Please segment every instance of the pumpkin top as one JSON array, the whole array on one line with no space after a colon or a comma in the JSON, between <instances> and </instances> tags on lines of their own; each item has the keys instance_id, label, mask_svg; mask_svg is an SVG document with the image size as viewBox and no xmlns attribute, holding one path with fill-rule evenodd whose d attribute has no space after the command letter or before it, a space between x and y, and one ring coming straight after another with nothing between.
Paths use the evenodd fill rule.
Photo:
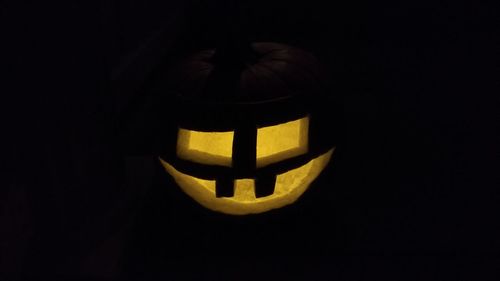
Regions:
<instances>
[{"instance_id":1,"label":"pumpkin top","mask_svg":"<svg viewBox=\"0 0 500 281\"><path fill-rule=\"evenodd\" d=\"M247 103L260 102L286 98L298 95L314 95L322 93L322 70L319 62L312 54L304 50L284 44L267 42L261 42L248 45L242 45L238 48L220 48L201 51L182 60L171 69L170 76L171 87L180 97L198 101L211 102Z\"/></svg>"}]
</instances>

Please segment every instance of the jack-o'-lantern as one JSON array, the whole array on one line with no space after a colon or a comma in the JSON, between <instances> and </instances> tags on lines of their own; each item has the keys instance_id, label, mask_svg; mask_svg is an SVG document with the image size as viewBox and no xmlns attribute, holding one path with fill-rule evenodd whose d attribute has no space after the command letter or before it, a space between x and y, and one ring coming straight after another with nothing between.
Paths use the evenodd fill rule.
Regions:
<instances>
[{"instance_id":1,"label":"jack-o'-lantern","mask_svg":"<svg viewBox=\"0 0 500 281\"><path fill-rule=\"evenodd\" d=\"M321 109L322 93L322 75L319 64L314 56L301 49L278 43L253 43L237 51L221 48L200 52L176 65L170 75L170 89L175 92L174 113L176 126L160 157L161 164L184 192L201 205L214 211L235 215L256 214L283 207L296 202L328 164L335 147L330 132L321 131L330 120L324 116L329 113Z\"/></svg>"}]
</instances>

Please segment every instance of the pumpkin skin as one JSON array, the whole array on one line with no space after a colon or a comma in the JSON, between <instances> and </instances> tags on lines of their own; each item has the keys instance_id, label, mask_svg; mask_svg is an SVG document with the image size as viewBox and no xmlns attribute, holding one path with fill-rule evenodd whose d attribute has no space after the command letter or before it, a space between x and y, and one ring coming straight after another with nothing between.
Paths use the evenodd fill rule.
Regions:
<instances>
[{"instance_id":1,"label":"pumpkin skin","mask_svg":"<svg viewBox=\"0 0 500 281\"><path fill-rule=\"evenodd\" d=\"M191 56L173 67L169 74L168 85L175 97L171 111L175 126L170 127L169 138L164 143L160 158L161 163L183 191L200 204L211 210L233 215L243 215L261 213L294 203L307 189L329 162L334 150L334 138L329 134L322 133L323 120L328 120L327 113L320 107L324 91L321 66L312 54L300 49L277 43L255 43L242 52L228 56L226 50L206 50Z\"/></svg>"},{"instance_id":2,"label":"pumpkin skin","mask_svg":"<svg viewBox=\"0 0 500 281\"><path fill-rule=\"evenodd\" d=\"M253 43L249 54L234 54L237 58L225 58L220 59L214 58L216 49L202 51L181 62L171 75L175 78L171 88L177 89L184 96L211 101L215 100L221 96L214 90L207 95L206 88L214 85L207 85L216 75L214 70L221 69L220 73L225 76L221 85L217 85L219 91L231 88L231 92L224 96L224 101L243 102L250 102L265 101L300 94L306 94L310 96L320 95L322 90L323 72L319 63L313 55L298 48L282 44L266 42L262 43ZM249 53L247 49L241 51ZM233 86L231 82L239 84ZM226 64L220 68L220 64Z\"/></svg>"}]
</instances>

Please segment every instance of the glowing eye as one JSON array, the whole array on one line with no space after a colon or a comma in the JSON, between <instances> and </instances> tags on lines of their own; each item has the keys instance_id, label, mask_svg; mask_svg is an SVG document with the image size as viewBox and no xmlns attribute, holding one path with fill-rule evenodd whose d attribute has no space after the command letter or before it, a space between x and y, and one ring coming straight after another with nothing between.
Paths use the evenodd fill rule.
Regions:
<instances>
[{"instance_id":1,"label":"glowing eye","mask_svg":"<svg viewBox=\"0 0 500 281\"><path fill-rule=\"evenodd\" d=\"M257 167L262 167L272 163L276 162L296 156L307 153L308 149L308 132L309 118L305 117L300 119L272 126L260 128L257 131L257 145L256 149L257 161Z\"/></svg>"},{"instance_id":2,"label":"glowing eye","mask_svg":"<svg viewBox=\"0 0 500 281\"><path fill-rule=\"evenodd\" d=\"M177 146L177 154L180 158L194 162L211 165L232 166L232 149L234 132L202 132L189 130L180 128L178 133Z\"/></svg>"}]
</instances>

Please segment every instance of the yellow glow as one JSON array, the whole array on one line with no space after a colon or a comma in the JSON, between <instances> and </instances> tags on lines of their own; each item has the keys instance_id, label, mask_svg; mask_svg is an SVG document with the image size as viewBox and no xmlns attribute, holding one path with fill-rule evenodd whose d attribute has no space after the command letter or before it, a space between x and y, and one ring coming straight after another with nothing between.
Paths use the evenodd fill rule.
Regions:
<instances>
[{"instance_id":1,"label":"yellow glow","mask_svg":"<svg viewBox=\"0 0 500 281\"><path fill-rule=\"evenodd\" d=\"M213 165L231 166L232 162L232 156L233 132L203 132L188 130L180 128L178 133L177 148L177 154L180 158L194 162Z\"/></svg>"},{"instance_id":2,"label":"yellow glow","mask_svg":"<svg viewBox=\"0 0 500 281\"><path fill-rule=\"evenodd\" d=\"M300 119L273 126L259 128L257 131L257 144L256 148L257 162L257 167L262 167L272 163L276 162L296 156L307 153L308 149L308 132L309 118L305 117Z\"/></svg>"},{"instance_id":3,"label":"yellow glow","mask_svg":"<svg viewBox=\"0 0 500 281\"><path fill-rule=\"evenodd\" d=\"M234 182L234 188L235 192L234 195L234 200L242 202L245 201L254 201L256 200L255 191L255 181L252 179L239 179L235 181Z\"/></svg>"},{"instance_id":4,"label":"yellow glow","mask_svg":"<svg viewBox=\"0 0 500 281\"><path fill-rule=\"evenodd\" d=\"M162 164L166 170L174 179L184 192L206 208L223 213L235 215L242 215L260 213L285 206L293 203L306 191L309 186L317 177L326 166L330 160L334 149L331 150L300 167L278 175L277 176L274 194L265 197L255 198L254 179L237 179L235 182L235 196L230 198L226 197L217 198L215 195L215 181L199 179L180 172L171 165L159 158Z\"/></svg>"}]
</instances>

